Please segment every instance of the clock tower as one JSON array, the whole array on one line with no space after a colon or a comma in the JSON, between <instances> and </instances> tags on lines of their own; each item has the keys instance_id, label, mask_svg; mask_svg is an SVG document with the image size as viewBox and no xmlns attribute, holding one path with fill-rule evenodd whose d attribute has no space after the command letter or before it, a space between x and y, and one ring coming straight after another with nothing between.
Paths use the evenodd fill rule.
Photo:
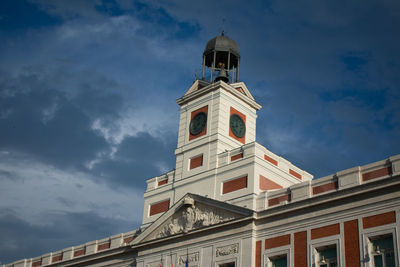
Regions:
<instances>
[{"instance_id":1,"label":"clock tower","mask_svg":"<svg viewBox=\"0 0 400 267\"><path fill-rule=\"evenodd\" d=\"M257 210L257 199L270 190L274 190L312 179L311 175L297 168L287 161L269 151L256 142L256 113L261 107L255 100L244 83L239 81L240 54L236 42L223 34L208 41L203 54L203 64L202 79L197 79L183 96L176 101L180 106L180 120L177 147L175 151L176 161L176 168L172 171L160 176L148 180L144 206L143 223L144 227L155 220L166 210L187 193L192 193Z\"/></svg>"}]
</instances>

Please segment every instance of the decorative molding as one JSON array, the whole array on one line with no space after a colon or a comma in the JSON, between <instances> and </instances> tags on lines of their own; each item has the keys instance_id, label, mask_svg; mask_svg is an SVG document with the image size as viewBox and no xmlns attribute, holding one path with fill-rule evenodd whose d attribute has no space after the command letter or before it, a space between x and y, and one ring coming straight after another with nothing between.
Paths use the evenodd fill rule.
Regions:
<instances>
[{"instance_id":1,"label":"decorative molding","mask_svg":"<svg viewBox=\"0 0 400 267\"><path fill-rule=\"evenodd\" d=\"M223 256L225 256L233 254L237 254L239 250L239 244L237 243L235 244L229 245L221 247L217 247L216 250L216 257Z\"/></svg>"},{"instance_id":2,"label":"decorative molding","mask_svg":"<svg viewBox=\"0 0 400 267\"><path fill-rule=\"evenodd\" d=\"M177 212L168 220L161 226L161 230L156 234L156 238L159 238L181 233L186 233L192 230L212 225L231 220L235 218L235 216L223 210L218 209L195 203L194 198L186 197L183 202L184 204L181 209Z\"/></svg>"},{"instance_id":3,"label":"decorative molding","mask_svg":"<svg viewBox=\"0 0 400 267\"><path fill-rule=\"evenodd\" d=\"M198 262L199 260L199 254L197 251L196 253L192 253L188 255L185 255L179 256L178 260L178 264L181 265L185 264L186 262L187 256L188 258L188 262L190 263L194 262Z\"/></svg>"}]
</instances>

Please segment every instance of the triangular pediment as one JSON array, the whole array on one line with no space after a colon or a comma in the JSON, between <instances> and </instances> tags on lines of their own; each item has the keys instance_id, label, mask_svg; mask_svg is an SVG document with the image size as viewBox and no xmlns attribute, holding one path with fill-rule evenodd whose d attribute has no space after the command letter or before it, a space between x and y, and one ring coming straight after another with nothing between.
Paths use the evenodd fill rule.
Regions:
<instances>
[{"instance_id":1,"label":"triangular pediment","mask_svg":"<svg viewBox=\"0 0 400 267\"><path fill-rule=\"evenodd\" d=\"M221 89L226 91L237 97L257 110L258 110L262 107L255 100L245 84L243 82L239 82L230 84L228 84L222 81L221 80L213 83L211 83L201 80L196 80L182 98L177 99L177 103L181 106L203 95L215 90Z\"/></svg>"},{"instance_id":2,"label":"triangular pediment","mask_svg":"<svg viewBox=\"0 0 400 267\"><path fill-rule=\"evenodd\" d=\"M254 100L254 98L248 89L246 85L242 82L239 82L235 83L227 84L235 90L248 97L253 100ZM185 94L185 96L190 94L196 91L198 91L209 85L210 85L210 83L202 80L195 80L195 81L189 89Z\"/></svg>"},{"instance_id":3,"label":"triangular pediment","mask_svg":"<svg viewBox=\"0 0 400 267\"><path fill-rule=\"evenodd\" d=\"M171 236L190 233L190 232L243 218L253 215L253 211L248 209L222 202L196 195L187 193L181 200L176 203L167 211L141 233L131 244L136 244L153 240L165 238Z\"/></svg>"},{"instance_id":4,"label":"triangular pediment","mask_svg":"<svg viewBox=\"0 0 400 267\"><path fill-rule=\"evenodd\" d=\"M209 85L211 83L202 80L196 79L195 81L189 89L185 94L186 95L187 95L193 92L200 90L205 87Z\"/></svg>"},{"instance_id":5,"label":"triangular pediment","mask_svg":"<svg viewBox=\"0 0 400 267\"><path fill-rule=\"evenodd\" d=\"M245 84L246 83L240 82L235 83L229 84L229 85L242 94L248 97L253 100L255 100L254 98Z\"/></svg>"}]
</instances>

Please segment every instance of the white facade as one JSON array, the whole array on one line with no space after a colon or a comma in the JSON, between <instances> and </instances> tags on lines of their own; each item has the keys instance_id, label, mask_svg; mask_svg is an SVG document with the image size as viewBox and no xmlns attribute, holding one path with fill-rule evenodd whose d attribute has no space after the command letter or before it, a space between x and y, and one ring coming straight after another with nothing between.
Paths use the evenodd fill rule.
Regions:
<instances>
[{"instance_id":1,"label":"white facade","mask_svg":"<svg viewBox=\"0 0 400 267\"><path fill-rule=\"evenodd\" d=\"M262 107L257 104L244 83L227 84L221 81L210 84L203 81L197 80L183 97L176 102L181 105L178 142L175 152L176 158L176 167L174 171L148 180L148 184L145 196L143 219L143 227L147 226L159 217L161 213L151 215L150 206L170 199L171 206L187 193L194 193L214 199L230 203L251 209L256 210L256 200L259 195L264 192L260 185L260 175L282 187L286 187L299 183L311 180L313 176L271 152L256 142L256 111ZM191 120L191 113L207 106L207 130L205 134L190 141L189 127ZM229 135L229 122L231 107L244 115L246 119L246 128L245 139L243 143ZM224 182L247 176L247 184L246 188L224 194L222 187ZM202 154L202 166L190 169L190 160ZM276 161L276 165L266 160L265 155ZM233 156L242 154L240 159L232 160ZM300 175L301 179L291 174L290 170ZM158 185L159 181L167 180L166 184ZM240 92L237 88L241 88Z\"/></svg>"}]
</instances>

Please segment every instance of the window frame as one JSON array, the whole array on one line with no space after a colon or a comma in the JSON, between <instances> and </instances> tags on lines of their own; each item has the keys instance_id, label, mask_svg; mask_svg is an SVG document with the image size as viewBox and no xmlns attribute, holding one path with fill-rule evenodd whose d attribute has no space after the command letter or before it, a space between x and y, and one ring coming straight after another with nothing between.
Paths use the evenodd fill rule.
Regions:
<instances>
[{"instance_id":1,"label":"window frame","mask_svg":"<svg viewBox=\"0 0 400 267\"><path fill-rule=\"evenodd\" d=\"M395 264L395 266L399 266L399 261L398 257L400 256L398 252L398 245L396 241L397 237L397 231L395 227L389 227L391 228L381 229L383 228L377 229L364 229L364 231L362 235L362 248L364 266L367 267L373 267L375 266L374 262L374 258L375 254L372 253L373 249L373 244L371 240L372 237L372 239L378 236L385 235L391 235L392 237L393 245L393 249Z\"/></svg>"},{"instance_id":2,"label":"window frame","mask_svg":"<svg viewBox=\"0 0 400 267\"><path fill-rule=\"evenodd\" d=\"M329 237L313 240L312 241L309 246L309 251L310 255L309 255L311 263L311 266L319 267L320 266L318 249L322 247L335 245L336 247L336 264L337 266L341 266L341 243L339 237L338 239L336 234L333 239Z\"/></svg>"},{"instance_id":3,"label":"window frame","mask_svg":"<svg viewBox=\"0 0 400 267\"><path fill-rule=\"evenodd\" d=\"M291 249L290 245L285 245L285 246L273 248L271 249L265 250L263 254L263 266L266 267L272 267L272 263L270 258L273 257L284 255L286 255L287 263L287 267L291 266Z\"/></svg>"},{"instance_id":4,"label":"window frame","mask_svg":"<svg viewBox=\"0 0 400 267\"><path fill-rule=\"evenodd\" d=\"M220 267L220 265L229 263L234 262L234 266L237 267L238 267L238 259L236 255L235 257L231 257L222 259L215 261L214 266L215 267Z\"/></svg>"}]
</instances>

